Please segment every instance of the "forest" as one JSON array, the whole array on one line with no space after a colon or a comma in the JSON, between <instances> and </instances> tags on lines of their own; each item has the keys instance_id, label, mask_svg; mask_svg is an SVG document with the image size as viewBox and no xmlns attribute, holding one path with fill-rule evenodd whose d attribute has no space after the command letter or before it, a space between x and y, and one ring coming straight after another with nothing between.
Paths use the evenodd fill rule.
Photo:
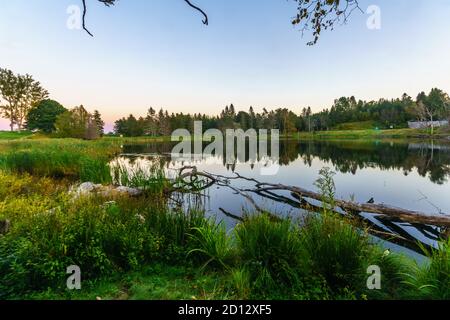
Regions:
<instances>
[{"instance_id":1,"label":"forest","mask_svg":"<svg viewBox=\"0 0 450 320\"><path fill-rule=\"evenodd\" d=\"M132 114L115 122L114 133L126 136L168 136L174 129L185 128L192 131L194 121L203 121L203 129L217 128L223 130L230 128L235 129L239 128L246 130L252 128L257 129L279 129L282 134L287 135L297 132L305 132L326 131L334 129L348 129L344 124L356 124L359 129L382 129L407 128L407 121L429 121L439 119L444 120L450 118L450 99L447 93L434 87L428 94L422 92L414 99L405 93L398 99L380 99L376 101L369 101L357 100L354 96L337 98L331 107L316 113L312 111L311 107L304 107L299 114L288 108L279 108L269 111L264 107L260 113L256 112L252 106L248 111L240 111L232 104L224 108L218 115L171 113L167 110L161 109L157 111L153 108L149 109L146 117L136 117Z\"/></svg>"}]
</instances>

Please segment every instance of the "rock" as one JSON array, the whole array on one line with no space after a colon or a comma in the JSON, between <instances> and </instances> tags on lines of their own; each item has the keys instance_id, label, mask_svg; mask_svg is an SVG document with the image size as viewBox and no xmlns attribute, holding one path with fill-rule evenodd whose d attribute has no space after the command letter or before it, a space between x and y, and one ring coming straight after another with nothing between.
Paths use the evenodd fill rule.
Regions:
<instances>
[{"instance_id":1,"label":"rock","mask_svg":"<svg viewBox=\"0 0 450 320\"><path fill-rule=\"evenodd\" d=\"M6 219L7 220L0 220L0 235L4 235L9 232L11 226L11 222L10 221Z\"/></svg>"},{"instance_id":2,"label":"rock","mask_svg":"<svg viewBox=\"0 0 450 320\"><path fill-rule=\"evenodd\" d=\"M79 198L80 196L84 196L96 194L100 195L104 197L110 197L116 195L127 195L133 197L137 197L143 194L142 190L137 188L133 188L122 186L118 187L110 186L104 186L100 184L95 184L91 182L85 182L78 186L71 189L70 193L73 194L75 199Z\"/></svg>"},{"instance_id":3,"label":"rock","mask_svg":"<svg viewBox=\"0 0 450 320\"><path fill-rule=\"evenodd\" d=\"M101 187L101 185L97 185L91 182L85 182L80 185L77 190L79 193L84 194L92 192L96 189L100 187Z\"/></svg>"},{"instance_id":4,"label":"rock","mask_svg":"<svg viewBox=\"0 0 450 320\"><path fill-rule=\"evenodd\" d=\"M139 189L122 186L115 188L116 192L121 193L127 194L130 196L136 197L142 195L142 191Z\"/></svg>"}]
</instances>

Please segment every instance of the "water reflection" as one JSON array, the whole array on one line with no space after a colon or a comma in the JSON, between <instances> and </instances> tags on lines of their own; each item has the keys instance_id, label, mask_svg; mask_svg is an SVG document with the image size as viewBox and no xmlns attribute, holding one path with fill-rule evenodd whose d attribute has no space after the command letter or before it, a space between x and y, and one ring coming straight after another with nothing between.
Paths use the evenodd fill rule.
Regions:
<instances>
[{"instance_id":1,"label":"water reflection","mask_svg":"<svg viewBox=\"0 0 450 320\"><path fill-rule=\"evenodd\" d=\"M266 165L266 159L260 159L256 163L238 162L228 166L220 155L195 161L179 162L171 159L170 154L174 143L160 143L123 146L123 155L119 160L129 168L145 168L156 164L170 175L174 173L174 169L187 165L195 165L201 170L230 176L235 171L245 176L267 182L298 186L313 190L320 168L328 166L338 173L335 178L337 189L337 196L342 199L354 199L359 202L364 202L372 198L378 203L384 203L406 209L421 211L430 214L450 213L450 184L448 180L450 173L450 144L445 142L399 141L290 141L280 142L280 170L276 176L260 176L260 169ZM417 251L417 242L430 246L435 246L445 229L434 226L407 223L386 217L362 213L358 213L357 218L367 224L383 238L383 233L396 234L397 238L386 237L389 241ZM203 195L179 200L190 206L202 206L208 214L222 220L231 228L237 221L223 214L223 209L228 212L237 214L250 209L246 200L225 188L211 187ZM259 205L279 215L299 217L307 212L290 194L286 194L283 202L266 195L254 195Z\"/></svg>"},{"instance_id":2,"label":"water reflection","mask_svg":"<svg viewBox=\"0 0 450 320\"><path fill-rule=\"evenodd\" d=\"M405 176L415 171L422 177L428 177L431 182L438 184L443 184L447 182L450 175L450 143L430 141L429 142L383 141L301 141L285 140L280 142L280 154L279 165L288 166L297 160L301 159L305 165L312 166L313 159L317 158L332 165L335 171L356 175L359 169L374 168L384 170L401 170ZM130 145L124 146L124 154L135 155L170 154L175 143L154 143L152 144ZM219 155L213 158L217 163L221 163L230 171L236 170L237 163L230 165L226 163L224 158ZM250 160L250 156L246 153L245 163ZM249 164L253 170L255 164Z\"/></svg>"}]
</instances>

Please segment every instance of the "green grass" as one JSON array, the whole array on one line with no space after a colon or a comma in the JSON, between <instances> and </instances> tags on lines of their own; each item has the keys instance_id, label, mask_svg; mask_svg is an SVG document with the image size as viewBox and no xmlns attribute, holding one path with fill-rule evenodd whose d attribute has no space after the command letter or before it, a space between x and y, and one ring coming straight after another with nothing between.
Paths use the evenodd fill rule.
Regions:
<instances>
[{"instance_id":1,"label":"green grass","mask_svg":"<svg viewBox=\"0 0 450 320\"><path fill-rule=\"evenodd\" d=\"M343 123L338 125L333 128L333 131L346 130L370 130L378 128L382 128L382 126L381 126L374 121L361 121L359 122L353 122Z\"/></svg>"},{"instance_id":2,"label":"green grass","mask_svg":"<svg viewBox=\"0 0 450 320\"><path fill-rule=\"evenodd\" d=\"M33 136L32 135L32 133L28 131L17 132L5 131L0 131L0 140L12 140L25 138Z\"/></svg>"},{"instance_id":3,"label":"green grass","mask_svg":"<svg viewBox=\"0 0 450 320\"><path fill-rule=\"evenodd\" d=\"M440 128L435 131L434 135L431 135L429 129L412 129L406 128L404 129L398 129L378 130L374 129L354 130L341 130L319 131L310 133L308 132L301 132L293 135L292 137L298 139L362 139L385 138L428 138L432 137L437 138L446 138L450 136L449 132L447 132L445 128Z\"/></svg>"},{"instance_id":4,"label":"green grass","mask_svg":"<svg viewBox=\"0 0 450 320\"><path fill-rule=\"evenodd\" d=\"M285 289L290 288L291 293L299 290L302 286L302 278L308 277L313 281L308 267L304 250L300 243L299 230L290 220L273 221L269 215L262 214L252 217L237 226L236 230L237 244L241 266L246 270L249 277L248 282L251 283L250 291L257 296L262 297L274 294L282 296L286 294L285 290L278 290L281 288Z\"/></svg>"},{"instance_id":5,"label":"green grass","mask_svg":"<svg viewBox=\"0 0 450 320\"><path fill-rule=\"evenodd\" d=\"M431 251L423 249L430 260L430 263L424 267L419 266L416 264L410 269L409 273L406 273L407 279L406 283L411 287L411 298L418 299L435 299L450 300L450 239L447 239L447 241L440 244L438 249Z\"/></svg>"},{"instance_id":6,"label":"green grass","mask_svg":"<svg viewBox=\"0 0 450 320\"><path fill-rule=\"evenodd\" d=\"M223 300L229 298L229 289L223 285L227 283L226 276L214 272L204 273L200 273L194 268L175 266L170 266L159 264L155 264L154 266L145 268L141 270L127 273L110 278L96 280L84 283L81 291L49 291L27 295L27 299L62 300L66 299L75 300L94 300L98 299L107 300Z\"/></svg>"},{"instance_id":7,"label":"green grass","mask_svg":"<svg viewBox=\"0 0 450 320\"><path fill-rule=\"evenodd\" d=\"M40 140L0 141L0 168L5 171L20 174L27 173L35 176L59 178L67 178L84 181L90 181L98 183L107 183L111 182L110 170L108 164L111 158L120 152L120 144L111 141L101 140L93 142L70 139L44 139Z\"/></svg>"},{"instance_id":8,"label":"green grass","mask_svg":"<svg viewBox=\"0 0 450 320\"><path fill-rule=\"evenodd\" d=\"M105 182L112 178L101 169L121 148L114 139L90 142L67 139L0 141L0 220L11 220L11 230L0 239L0 299L26 298L121 299L396 299L408 298L421 299L450 299L449 242L443 243L439 249L429 253L429 264L422 266L415 265L410 259L395 254L385 255L383 249L369 241L366 230L341 217L327 213L313 214L304 222L277 218L269 214L251 215L233 230L226 230L224 226L207 219L202 211L183 211L168 207L166 195L162 192L165 181L162 171L154 170L151 177L122 181L128 184L147 185L146 178L153 184L142 198L131 198L124 196L88 196L75 199L68 193L69 185L84 179ZM69 292L65 289L67 265L79 265L82 271L83 289L79 292ZM367 266L378 265L382 272L382 291L371 291L366 288ZM333 197L332 176L317 181L325 197Z\"/></svg>"}]
</instances>

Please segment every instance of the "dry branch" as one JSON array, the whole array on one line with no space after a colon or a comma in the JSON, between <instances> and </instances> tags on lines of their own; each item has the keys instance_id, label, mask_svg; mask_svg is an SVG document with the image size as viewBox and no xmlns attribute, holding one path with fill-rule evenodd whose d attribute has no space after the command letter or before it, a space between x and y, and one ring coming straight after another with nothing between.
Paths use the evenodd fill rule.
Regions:
<instances>
[{"instance_id":1,"label":"dry branch","mask_svg":"<svg viewBox=\"0 0 450 320\"><path fill-rule=\"evenodd\" d=\"M205 189L215 184L227 187L231 189L236 193L241 195L249 200L257 211L264 211L256 203L249 193L263 194L264 193L280 191L290 191L298 200L312 199L323 202L323 196L319 193L304 189L299 187L279 184L264 183L252 178L248 178L237 174L233 177L228 177L204 172L200 172L194 167L185 167L180 170L180 177L182 181L191 180L186 184L192 187L193 181L197 183L198 176L210 180L201 187ZM388 219L397 219L404 222L419 224L425 224L450 228L450 215L446 214L432 215L421 212L404 209L384 204L366 203L360 203L338 199L334 199L335 206L351 213L363 212L381 215ZM254 188L250 189L244 189L231 186L230 181L239 179L249 181L254 183ZM186 187L178 187L172 191L179 191Z\"/></svg>"}]
</instances>

